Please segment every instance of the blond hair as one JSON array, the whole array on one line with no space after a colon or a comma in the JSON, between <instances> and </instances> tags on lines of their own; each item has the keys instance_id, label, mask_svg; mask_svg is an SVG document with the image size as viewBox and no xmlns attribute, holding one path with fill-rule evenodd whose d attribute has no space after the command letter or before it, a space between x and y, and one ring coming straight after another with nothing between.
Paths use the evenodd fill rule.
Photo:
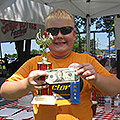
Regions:
<instances>
[{"instance_id":1,"label":"blond hair","mask_svg":"<svg viewBox=\"0 0 120 120\"><path fill-rule=\"evenodd\" d=\"M74 27L74 16L73 18L72 14L70 14L67 10L63 9L57 9L53 11L46 17L45 22L45 30L46 30L50 20L55 19L59 19L57 20L63 19L70 20L72 23L72 27Z\"/></svg>"}]
</instances>

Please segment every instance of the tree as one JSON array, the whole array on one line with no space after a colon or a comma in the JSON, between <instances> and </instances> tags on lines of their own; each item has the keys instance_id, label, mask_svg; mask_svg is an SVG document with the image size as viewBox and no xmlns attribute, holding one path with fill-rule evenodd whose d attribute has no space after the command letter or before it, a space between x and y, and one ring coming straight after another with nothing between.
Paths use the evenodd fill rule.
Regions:
<instances>
[{"instance_id":1,"label":"tree","mask_svg":"<svg viewBox=\"0 0 120 120\"><path fill-rule=\"evenodd\" d=\"M99 17L95 24L96 24L96 29L98 29L96 30L101 29L110 33L110 36L115 35L114 30L114 18L117 16L115 15L110 15L112 16L107 16ZM109 37L109 36L108 35L108 37Z\"/></svg>"},{"instance_id":2,"label":"tree","mask_svg":"<svg viewBox=\"0 0 120 120\"><path fill-rule=\"evenodd\" d=\"M85 18L83 18L79 16L74 16L75 25L76 33L77 37L78 35L79 40L76 42L79 42L79 51L80 53L86 50L86 46L85 41L86 43L86 37L85 40L81 41L80 36L80 32L86 32L87 28L86 30L87 25L87 21L86 23L87 19ZM94 22L98 19L96 18L91 18L91 21L90 26L94 24ZM84 50L82 49L84 45L84 48L85 46Z\"/></svg>"},{"instance_id":3,"label":"tree","mask_svg":"<svg viewBox=\"0 0 120 120\"><path fill-rule=\"evenodd\" d=\"M110 46L115 45L115 40L111 40L110 42Z\"/></svg>"},{"instance_id":4,"label":"tree","mask_svg":"<svg viewBox=\"0 0 120 120\"><path fill-rule=\"evenodd\" d=\"M38 51L34 49L31 51L31 54L39 54L39 51Z\"/></svg>"},{"instance_id":5,"label":"tree","mask_svg":"<svg viewBox=\"0 0 120 120\"><path fill-rule=\"evenodd\" d=\"M79 16L74 16L75 27L76 29L76 34L79 34L81 32L86 32L87 28L86 30L87 26L87 21L86 23L87 19L85 18L83 18ZM91 21L90 26L94 24L94 22L99 18L91 18Z\"/></svg>"},{"instance_id":6,"label":"tree","mask_svg":"<svg viewBox=\"0 0 120 120\"><path fill-rule=\"evenodd\" d=\"M112 15L110 16L106 16L95 18L91 18L91 22L90 25L91 27L94 23L96 26L96 30L103 30L110 33L109 35L111 35L109 36L115 35L114 32L114 19L116 15ZM77 36L79 36L78 39L79 37L79 41L77 39L77 42L79 42L79 46L81 48L77 48L79 49L79 53L80 52L84 51L82 49L82 45L80 37L80 32L86 32L86 26L87 26L86 22L86 18L83 18L79 16L74 16L75 23L75 27ZM91 41L90 45L91 43L90 52L94 51L92 50L93 46L92 48L93 44L93 39L92 42ZM114 40L109 43L111 44L115 43L113 42ZM117 15L117 17L120 17L120 15Z\"/></svg>"},{"instance_id":7,"label":"tree","mask_svg":"<svg viewBox=\"0 0 120 120\"><path fill-rule=\"evenodd\" d=\"M88 38L86 36L85 37L79 38L79 35L76 35L76 40L74 41L74 44L72 49L72 51L79 52L81 46L81 51L83 53L83 52L86 52L86 50L87 48L86 47L87 47L86 40ZM93 39L92 40L90 40L90 47L91 49L90 49L91 51L90 52L93 53ZM79 44L79 39L80 39L80 44ZM81 45L79 46L79 45Z\"/></svg>"},{"instance_id":8,"label":"tree","mask_svg":"<svg viewBox=\"0 0 120 120\"><path fill-rule=\"evenodd\" d=\"M12 57L16 57L17 59L18 55L16 54L9 54L7 55L10 59Z\"/></svg>"}]
</instances>

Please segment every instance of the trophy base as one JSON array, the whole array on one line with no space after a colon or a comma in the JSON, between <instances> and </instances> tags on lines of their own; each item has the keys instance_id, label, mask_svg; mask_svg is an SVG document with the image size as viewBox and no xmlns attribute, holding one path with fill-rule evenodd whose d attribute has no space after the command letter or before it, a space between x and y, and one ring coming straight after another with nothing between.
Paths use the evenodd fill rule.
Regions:
<instances>
[{"instance_id":1,"label":"trophy base","mask_svg":"<svg viewBox=\"0 0 120 120\"><path fill-rule=\"evenodd\" d=\"M49 105L55 105L56 100L55 96L51 95L36 95L33 99L31 103L32 104L36 104Z\"/></svg>"}]
</instances>

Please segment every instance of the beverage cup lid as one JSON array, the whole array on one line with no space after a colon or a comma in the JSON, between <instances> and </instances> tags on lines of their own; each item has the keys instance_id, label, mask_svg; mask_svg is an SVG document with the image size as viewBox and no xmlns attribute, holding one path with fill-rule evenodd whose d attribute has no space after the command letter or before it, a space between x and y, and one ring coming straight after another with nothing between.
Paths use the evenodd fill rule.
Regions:
<instances>
[{"instance_id":1,"label":"beverage cup lid","mask_svg":"<svg viewBox=\"0 0 120 120\"><path fill-rule=\"evenodd\" d=\"M110 103L110 100L105 100L105 103Z\"/></svg>"},{"instance_id":2,"label":"beverage cup lid","mask_svg":"<svg viewBox=\"0 0 120 120\"><path fill-rule=\"evenodd\" d=\"M92 104L97 104L97 101L92 101Z\"/></svg>"},{"instance_id":3,"label":"beverage cup lid","mask_svg":"<svg viewBox=\"0 0 120 120\"><path fill-rule=\"evenodd\" d=\"M118 103L118 106L120 106L120 100Z\"/></svg>"}]
</instances>

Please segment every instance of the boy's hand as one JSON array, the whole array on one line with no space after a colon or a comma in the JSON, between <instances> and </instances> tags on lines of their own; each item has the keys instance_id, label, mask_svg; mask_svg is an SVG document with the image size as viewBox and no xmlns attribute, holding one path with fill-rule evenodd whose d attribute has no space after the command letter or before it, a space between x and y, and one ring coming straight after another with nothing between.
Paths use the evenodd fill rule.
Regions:
<instances>
[{"instance_id":1,"label":"boy's hand","mask_svg":"<svg viewBox=\"0 0 120 120\"><path fill-rule=\"evenodd\" d=\"M93 66L89 63L84 63L80 64L76 69L75 75L76 73L76 75L80 75L90 83L93 81L97 80L97 74Z\"/></svg>"},{"instance_id":2,"label":"boy's hand","mask_svg":"<svg viewBox=\"0 0 120 120\"><path fill-rule=\"evenodd\" d=\"M50 86L44 81L40 80L37 79L41 76L47 76L48 74L44 71L39 70L35 70L31 72L30 73L27 79L27 85L30 90L35 90L47 88Z\"/></svg>"}]
</instances>

